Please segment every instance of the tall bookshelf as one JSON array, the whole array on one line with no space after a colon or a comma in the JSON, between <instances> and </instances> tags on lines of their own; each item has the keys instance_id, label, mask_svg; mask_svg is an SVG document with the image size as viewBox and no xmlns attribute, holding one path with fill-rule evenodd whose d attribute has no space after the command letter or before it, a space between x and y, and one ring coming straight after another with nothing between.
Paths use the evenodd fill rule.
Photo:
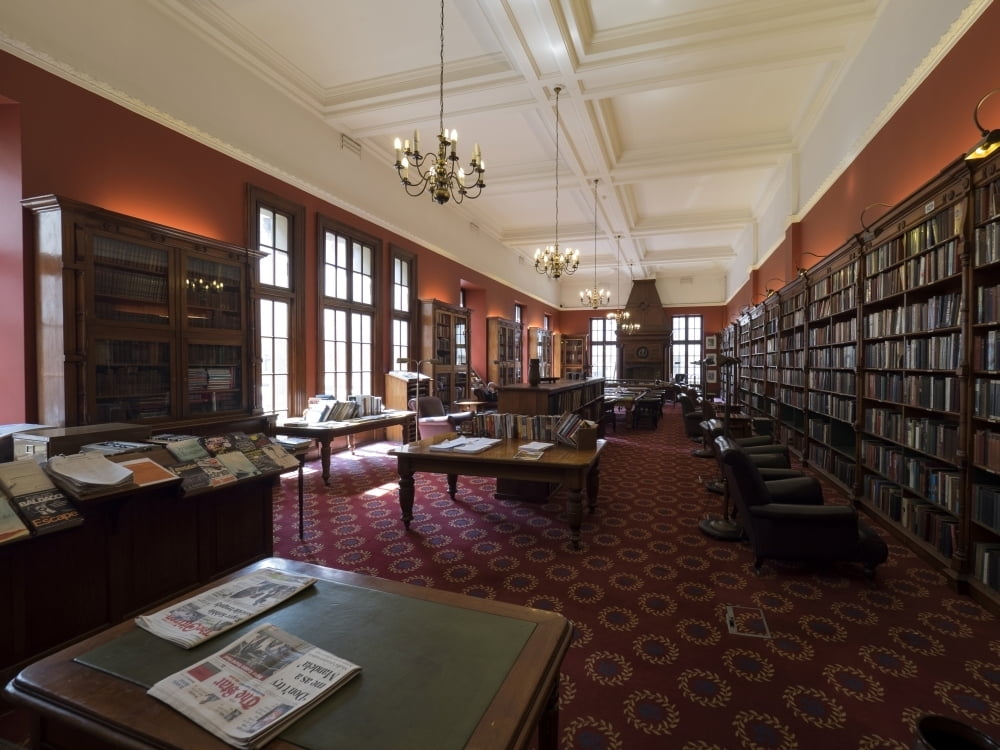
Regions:
<instances>
[{"instance_id":1,"label":"tall bookshelf","mask_svg":"<svg viewBox=\"0 0 1000 750\"><path fill-rule=\"evenodd\" d=\"M590 364L589 357L589 335L562 334L560 344L561 376L566 379L581 379L585 377L589 369Z\"/></svg>"},{"instance_id":2,"label":"tall bookshelf","mask_svg":"<svg viewBox=\"0 0 1000 750\"><path fill-rule=\"evenodd\" d=\"M968 465L962 494L969 499L966 534L968 548L971 585L981 592L1000 598L1000 445L1000 281L1000 159L995 158L974 171L972 211L973 241L971 256L971 271L965 291L970 313L968 361L970 380L967 398L968 423L964 425L969 446Z\"/></svg>"},{"instance_id":3,"label":"tall bookshelf","mask_svg":"<svg viewBox=\"0 0 1000 750\"><path fill-rule=\"evenodd\" d=\"M779 292L779 311L777 341L777 393L775 412L778 439L797 455L801 457L805 449L806 419L805 377L806 357L806 335L805 328L808 293L805 276L800 276Z\"/></svg>"},{"instance_id":4,"label":"tall bookshelf","mask_svg":"<svg viewBox=\"0 0 1000 750\"><path fill-rule=\"evenodd\" d=\"M856 494L858 452L857 435L858 406L859 328L859 247L853 241L816 266L810 275L804 329L806 349L805 357L804 426L806 440L803 458L814 468L821 470L847 494L853 498Z\"/></svg>"},{"instance_id":5,"label":"tall bookshelf","mask_svg":"<svg viewBox=\"0 0 1000 750\"><path fill-rule=\"evenodd\" d=\"M487 343L488 379L500 386L522 382L522 325L515 321L496 316L487 318Z\"/></svg>"},{"instance_id":6,"label":"tall bookshelf","mask_svg":"<svg viewBox=\"0 0 1000 750\"><path fill-rule=\"evenodd\" d=\"M556 376L556 368L553 361L553 347L554 343L553 332L541 327L534 326L528 328L528 359L535 358L539 360L541 377L547 377Z\"/></svg>"},{"instance_id":7,"label":"tall bookshelf","mask_svg":"<svg viewBox=\"0 0 1000 750\"><path fill-rule=\"evenodd\" d=\"M812 468L828 477L842 492L942 572L1000 612L1000 361L1000 156L976 166L957 161L882 217L877 224L847 242L780 292L777 325L777 410L780 439L796 449ZM743 369L757 367L757 320L765 318L764 352L769 357L766 303L743 313L730 329L741 366L738 382L739 398L746 408L758 407L759 384L769 380L767 358L760 378Z\"/></svg>"},{"instance_id":8,"label":"tall bookshelf","mask_svg":"<svg viewBox=\"0 0 1000 750\"><path fill-rule=\"evenodd\" d=\"M421 359L426 363L427 373L433 381L431 394L440 397L447 410L454 402L466 399L471 395L470 356L470 310L434 299L420 300L422 347Z\"/></svg>"},{"instance_id":9,"label":"tall bookshelf","mask_svg":"<svg viewBox=\"0 0 1000 750\"><path fill-rule=\"evenodd\" d=\"M259 354L250 288L257 254L242 248L53 195L25 199L22 204L30 211L36 251L38 320L39 420L52 426L73 426L109 422L174 423L260 414L258 379Z\"/></svg>"}]
</instances>

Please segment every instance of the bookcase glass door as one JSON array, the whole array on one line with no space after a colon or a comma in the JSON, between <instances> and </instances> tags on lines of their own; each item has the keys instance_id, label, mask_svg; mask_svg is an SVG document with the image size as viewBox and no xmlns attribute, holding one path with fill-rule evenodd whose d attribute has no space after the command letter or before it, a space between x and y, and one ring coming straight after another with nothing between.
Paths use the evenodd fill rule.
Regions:
<instances>
[{"instance_id":1,"label":"bookcase glass door","mask_svg":"<svg viewBox=\"0 0 1000 750\"><path fill-rule=\"evenodd\" d=\"M169 252L118 238L108 237L97 234L93 240L94 262L94 313L98 320L113 323L137 324L169 327L171 320L169 300Z\"/></svg>"},{"instance_id":2,"label":"bookcase glass door","mask_svg":"<svg viewBox=\"0 0 1000 750\"><path fill-rule=\"evenodd\" d=\"M166 342L142 341L107 338L96 338L95 343L95 390L97 422L128 422L169 416L171 404L171 345Z\"/></svg>"},{"instance_id":3,"label":"bookcase glass door","mask_svg":"<svg viewBox=\"0 0 1000 750\"><path fill-rule=\"evenodd\" d=\"M225 330L240 330L243 326L241 295L243 286L242 271L240 267L208 259L188 257L185 276L187 326L191 328Z\"/></svg>"},{"instance_id":4,"label":"bookcase glass door","mask_svg":"<svg viewBox=\"0 0 1000 750\"><path fill-rule=\"evenodd\" d=\"M218 344L189 344L188 349L188 377L187 410L190 415L239 410L245 406L245 395L242 365L243 359L243 350L241 346Z\"/></svg>"}]
</instances>

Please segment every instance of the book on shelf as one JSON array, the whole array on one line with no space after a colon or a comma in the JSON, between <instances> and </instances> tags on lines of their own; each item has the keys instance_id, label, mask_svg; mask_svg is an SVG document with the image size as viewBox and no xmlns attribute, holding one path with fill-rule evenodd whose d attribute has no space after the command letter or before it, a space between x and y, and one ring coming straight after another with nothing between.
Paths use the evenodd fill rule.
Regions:
<instances>
[{"instance_id":1,"label":"book on shelf","mask_svg":"<svg viewBox=\"0 0 1000 750\"><path fill-rule=\"evenodd\" d=\"M192 460L171 464L169 468L181 478L181 488L184 493L190 493L197 490L212 488L211 478L209 474L198 462L198 460Z\"/></svg>"},{"instance_id":2,"label":"book on shelf","mask_svg":"<svg viewBox=\"0 0 1000 750\"><path fill-rule=\"evenodd\" d=\"M168 641L189 649L275 607L316 582L315 578L269 568L261 569L235 578L182 601L149 614L137 616L134 622L140 627Z\"/></svg>"},{"instance_id":3,"label":"book on shelf","mask_svg":"<svg viewBox=\"0 0 1000 750\"><path fill-rule=\"evenodd\" d=\"M84 519L67 495L56 486L40 464L30 459L0 464L0 486L10 499L10 505L31 533L40 534L80 525Z\"/></svg>"},{"instance_id":4,"label":"book on shelf","mask_svg":"<svg viewBox=\"0 0 1000 750\"><path fill-rule=\"evenodd\" d=\"M273 625L265 623L206 658L155 683L148 691L149 695L162 701L228 744L241 748L258 748L270 741L289 725L359 673L362 667L307 642Z\"/></svg>"},{"instance_id":5,"label":"book on shelf","mask_svg":"<svg viewBox=\"0 0 1000 750\"><path fill-rule=\"evenodd\" d=\"M261 469L256 466L244 452L238 450L222 451L214 455L215 459L225 466L235 477L238 480L246 479L261 474Z\"/></svg>"},{"instance_id":6,"label":"book on shelf","mask_svg":"<svg viewBox=\"0 0 1000 750\"><path fill-rule=\"evenodd\" d=\"M169 441L166 445L167 450L179 461L191 461L207 457L210 455L203 445L199 437L189 437L181 439Z\"/></svg>"},{"instance_id":7,"label":"book on shelf","mask_svg":"<svg viewBox=\"0 0 1000 750\"><path fill-rule=\"evenodd\" d=\"M174 472L148 457L140 457L119 462L123 466L132 471L132 480L136 485L141 487L161 483L179 481L179 477Z\"/></svg>"},{"instance_id":8,"label":"book on shelf","mask_svg":"<svg viewBox=\"0 0 1000 750\"><path fill-rule=\"evenodd\" d=\"M0 496L0 545L30 536L31 533L28 527L15 510L10 499L4 496Z\"/></svg>"},{"instance_id":9,"label":"book on shelf","mask_svg":"<svg viewBox=\"0 0 1000 750\"><path fill-rule=\"evenodd\" d=\"M208 486L213 487L217 487L236 482L238 477L224 464L216 457L210 456L194 460L208 477Z\"/></svg>"}]
</instances>

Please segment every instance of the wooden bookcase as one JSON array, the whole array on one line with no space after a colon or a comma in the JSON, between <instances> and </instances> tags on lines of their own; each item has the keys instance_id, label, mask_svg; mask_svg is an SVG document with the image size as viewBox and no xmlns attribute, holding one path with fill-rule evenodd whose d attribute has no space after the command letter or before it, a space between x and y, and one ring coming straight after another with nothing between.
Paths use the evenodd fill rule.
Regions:
<instances>
[{"instance_id":1,"label":"wooden bookcase","mask_svg":"<svg viewBox=\"0 0 1000 750\"><path fill-rule=\"evenodd\" d=\"M567 379L580 380L587 376L590 368L589 351L589 335L579 335L563 334L560 341L561 377Z\"/></svg>"},{"instance_id":2,"label":"wooden bookcase","mask_svg":"<svg viewBox=\"0 0 1000 750\"><path fill-rule=\"evenodd\" d=\"M775 414L778 438L797 455L802 456L805 448L805 386L806 338L805 325L808 294L804 275L779 292L779 307L777 357L778 362L777 383L777 395Z\"/></svg>"},{"instance_id":3,"label":"wooden bookcase","mask_svg":"<svg viewBox=\"0 0 1000 750\"><path fill-rule=\"evenodd\" d=\"M726 332L740 361L736 384L741 403L750 411L774 410L779 437L858 505L955 582L1000 611L1000 363L1000 156L981 164L954 163L883 216L878 223L847 242L775 295L743 314ZM772 380L776 384L775 398L768 396Z\"/></svg>"},{"instance_id":4,"label":"wooden bookcase","mask_svg":"<svg viewBox=\"0 0 1000 750\"><path fill-rule=\"evenodd\" d=\"M857 432L860 385L858 381L859 355L859 246L852 241L813 269L808 283L805 332L806 346L805 391L805 424L806 446L803 457L814 467L820 469L847 494L853 497L858 493L858 451Z\"/></svg>"},{"instance_id":5,"label":"wooden bookcase","mask_svg":"<svg viewBox=\"0 0 1000 750\"><path fill-rule=\"evenodd\" d=\"M522 382L522 324L500 317L487 317L487 366L488 380L501 386Z\"/></svg>"},{"instance_id":6,"label":"wooden bookcase","mask_svg":"<svg viewBox=\"0 0 1000 750\"><path fill-rule=\"evenodd\" d=\"M437 395L448 410L454 402L464 400L471 396L470 356L470 311L435 299L420 300L421 316L422 350L421 359L426 362L427 373L434 382L431 395Z\"/></svg>"},{"instance_id":7,"label":"wooden bookcase","mask_svg":"<svg viewBox=\"0 0 1000 750\"><path fill-rule=\"evenodd\" d=\"M964 291L970 310L968 357L969 382L963 414L969 418L963 425L968 447L968 462L962 494L968 501L965 535L971 584L976 590L999 600L1000 581L990 580L990 566L996 571L1000 554L1000 389L1000 159L995 158L973 172L971 271Z\"/></svg>"},{"instance_id":8,"label":"wooden bookcase","mask_svg":"<svg viewBox=\"0 0 1000 750\"><path fill-rule=\"evenodd\" d=\"M58 427L110 422L170 423L260 413L257 370L259 358L251 284L257 255L248 250L49 194L22 201L30 212L36 252L39 390L39 422Z\"/></svg>"},{"instance_id":9,"label":"wooden bookcase","mask_svg":"<svg viewBox=\"0 0 1000 750\"><path fill-rule=\"evenodd\" d=\"M553 331L540 327L528 327L528 359L538 358L540 367L540 373L542 377L557 377L556 367L553 361L553 348L554 342Z\"/></svg>"}]
</instances>

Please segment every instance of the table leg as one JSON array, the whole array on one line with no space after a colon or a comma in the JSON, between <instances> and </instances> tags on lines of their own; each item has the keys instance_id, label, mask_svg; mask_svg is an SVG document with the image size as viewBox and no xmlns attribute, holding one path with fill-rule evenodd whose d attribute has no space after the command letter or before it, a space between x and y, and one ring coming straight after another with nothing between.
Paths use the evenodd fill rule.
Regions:
<instances>
[{"instance_id":1,"label":"table leg","mask_svg":"<svg viewBox=\"0 0 1000 750\"><path fill-rule=\"evenodd\" d=\"M303 508L304 486L304 476L305 452L299 457L298 476L298 506L299 528L299 539L303 541Z\"/></svg>"},{"instance_id":2,"label":"table leg","mask_svg":"<svg viewBox=\"0 0 1000 750\"><path fill-rule=\"evenodd\" d=\"M558 700L559 694L558 678L551 691L540 718L538 726L538 750L558 750L558 725L559 705Z\"/></svg>"},{"instance_id":3,"label":"table leg","mask_svg":"<svg viewBox=\"0 0 1000 750\"><path fill-rule=\"evenodd\" d=\"M568 492L567 507L567 519L571 534L571 543L574 549L579 549L580 544L582 517L582 499L583 493L582 489L570 489Z\"/></svg>"},{"instance_id":4,"label":"table leg","mask_svg":"<svg viewBox=\"0 0 1000 750\"><path fill-rule=\"evenodd\" d=\"M447 477L448 487L450 496L453 501L455 500L457 489L457 481L458 475L452 474L448 474Z\"/></svg>"},{"instance_id":5,"label":"table leg","mask_svg":"<svg viewBox=\"0 0 1000 750\"><path fill-rule=\"evenodd\" d=\"M588 512L593 513L596 507L599 489L599 467L600 459L598 458L594 463L588 472L586 480L586 485L588 505Z\"/></svg>"},{"instance_id":6,"label":"table leg","mask_svg":"<svg viewBox=\"0 0 1000 750\"><path fill-rule=\"evenodd\" d=\"M401 512L401 518L406 529L408 530L413 517L413 510L415 491L414 472L400 466L399 493L399 501Z\"/></svg>"},{"instance_id":7,"label":"table leg","mask_svg":"<svg viewBox=\"0 0 1000 750\"><path fill-rule=\"evenodd\" d=\"M331 446L329 441L319 440L322 469L322 474L325 485L329 483L331 455Z\"/></svg>"}]
</instances>

